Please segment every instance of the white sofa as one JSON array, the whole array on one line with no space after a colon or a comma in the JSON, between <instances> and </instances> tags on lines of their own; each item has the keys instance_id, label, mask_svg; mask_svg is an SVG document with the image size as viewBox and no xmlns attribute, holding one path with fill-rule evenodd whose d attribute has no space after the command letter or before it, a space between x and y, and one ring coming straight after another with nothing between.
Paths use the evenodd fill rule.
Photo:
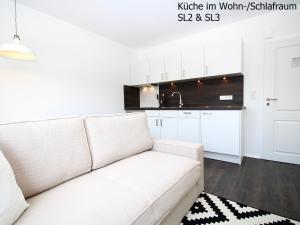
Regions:
<instances>
[{"instance_id":1,"label":"white sofa","mask_svg":"<svg viewBox=\"0 0 300 225\"><path fill-rule=\"evenodd\" d=\"M203 154L201 145L190 143L167 140L153 140L150 135L144 113L132 113L123 115L103 116L94 116L58 119L30 122L13 123L0 125L0 148L12 166L18 183L27 201L30 205L16 222L16 225L145 225L167 224L174 225L179 223L203 189Z\"/></svg>"}]
</instances>

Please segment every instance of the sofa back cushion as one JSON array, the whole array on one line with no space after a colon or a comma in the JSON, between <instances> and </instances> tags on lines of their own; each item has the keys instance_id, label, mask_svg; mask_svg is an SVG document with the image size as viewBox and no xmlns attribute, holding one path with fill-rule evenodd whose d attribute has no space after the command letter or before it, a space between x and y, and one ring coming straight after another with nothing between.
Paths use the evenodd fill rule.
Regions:
<instances>
[{"instance_id":1,"label":"sofa back cushion","mask_svg":"<svg viewBox=\"0 0 300 225\"><path fill-rule=\"evenodd\" d=\"M153 140L150 134L145 113L131 113L129 114L106 116L89 116L85 118L86 129L90 147L92 158L92 169L96 169L107 165L113 162L147 150L151 149L153 145Z\"/></svg>"},{"instance_id":2,"label":"sofa back cushion","mask_svg":"<svg viewBox=\"0 0 300 225\"><path fill-rule=\"evenodd\" d=\"M29 197L59 184L65 181L90 171L91 169L91 159L86 136L84 126L83 118L68 118L66 119L59 119L31 122L23 122L0 125L0 148L12 166L17 181L25 197Z\"/></svg>"}]
</instances>

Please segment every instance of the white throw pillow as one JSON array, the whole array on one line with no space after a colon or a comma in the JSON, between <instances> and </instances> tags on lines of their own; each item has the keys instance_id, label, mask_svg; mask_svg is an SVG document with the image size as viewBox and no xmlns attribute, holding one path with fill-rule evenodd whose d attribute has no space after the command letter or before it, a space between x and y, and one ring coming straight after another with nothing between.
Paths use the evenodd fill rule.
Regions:
<instances>
[{"instance_id":1,"label":"white throw pillow","mask_svg":"<svg viewBox=\"0 0 300 225\"><path fill-rule=\"evenodd\" d=\"M23 212L29 205L27 204L21 191L17 183L15 178L14 173L9 163L3 154L0 149L0 225L10 225L14 223Z\"/></svg>"}]
</instances>

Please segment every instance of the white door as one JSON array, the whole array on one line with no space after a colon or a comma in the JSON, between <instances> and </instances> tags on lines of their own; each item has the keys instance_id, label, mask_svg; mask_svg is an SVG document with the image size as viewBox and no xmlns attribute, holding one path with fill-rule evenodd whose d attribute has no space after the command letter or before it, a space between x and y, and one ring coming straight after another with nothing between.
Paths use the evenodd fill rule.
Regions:
<instances>
[{"instance_id":1,"label":"white door","mask_svg":"<svg viewBox=\"0 0 300 225\"><path fill-rule=\"evenodd\" d=\"M150 82L150 68L149 61L150 60L142 58L144 59L139 59L133 60L133 62L131 64L131 84L134 85L145 84Z\"/></svg>"},{"instance_id":2,"label":"white door","mask_svg":"<svg viewBox=\"0 0 300 225\"><path fill-rule=\"evenodd\" d=\"M178 119L176 118L160 117L161 134L161 138L170 139L177 139L178 121Z\"/></svg>"},{"instance_id":3,"label":"white door","mask_svg":"<svg viewBox=\"0 0 300 225\"><path fill-rule=\"evenodd\" d=\"M178 139L184 141L188 141L196 143L199 143L200 141L200 119L198 118L179 118L178 121Z\"/></svg>"},{"instance_id":4,"label":"white door","mask_svg":"<svg viewBox=\"0 0 300 225\"><path fill-rule=\"evenodd\" d=\"M198 48L194 49L186 50L182 51L182 79L184 79L195 78L204 76L204 52L203 48Z\"/></svg>"},{"instance_id":5,"label":"white door","mask_svg":"<svg viewBox=\"0 0 300 225\"><path fill-rule=\"evenodd\" d=\"M159 117L147 117L148 125L151 135L154 138L160 138L160 121Z\"/></svg>"},{"instance_id":6,"label":"white door","mask_svg":"<svg viewBox=\"0 0 300 225\"><path fill-rule=\"evenodd\" d=\"M267 43L265 47L265 64L264 87L264 109L263 158L277 161L300 164L300 37L296 37L294 38L286 39Z\"/></svg>"},{"instance_id":7,"label":"white door","mask_svg":"<svg viewBox=\"0 0 300 225\"><path fill-rule=\"evenodd\" d=\"M202 143L204 146L204 150L210 152L221 153L231 155L240 155L240 148L241 142L240 137L241 123L240 125L241 117L241 111L228 110L224 111L220 110L221 111L201 111L201 129Z\"/></svg>"},{"instance_id":8,"label":"white door","mask_svg":"<svg viewBox=\"0 0 300 225\"><path fill-rule=\"evenodd\" d=\"M157 83L166 80L165 77L165 60L164 56L157 54L150 56L150 62L151 78L151 82L153 83Z\"/></svg>"},{"instance_id":9,"label":"white door","mask_svg":"<svg viewBox=\"0 0 300 225\"><path fill-rule=\"evenodd\" d=\"M214 43L210 44L205 47L205 55L206 75L209 76L224 75L236 73L242 73L242 39L234 39L232 40L222 41L218 43Z\"/></svg>"},{"instance_id":10,"label":"white door","mask_svg":"<svg viewBox=\"0 0 300 225\"><path fill-rule=\"evenodd\" d=\"M170 53L166 55L165 60L165 77L164 77L166 81L170 81L177 80L181 79L181 56L179 52L175 53Z\"/></svg>"}]
</instances>

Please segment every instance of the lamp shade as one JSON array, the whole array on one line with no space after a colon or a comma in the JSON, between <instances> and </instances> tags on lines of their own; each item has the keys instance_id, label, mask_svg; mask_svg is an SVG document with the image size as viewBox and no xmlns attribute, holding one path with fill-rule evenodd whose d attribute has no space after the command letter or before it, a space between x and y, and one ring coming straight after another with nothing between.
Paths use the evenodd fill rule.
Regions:
<instances>
[{"instance_id":1,"label":"lamp shade","mask_svg":"<svg viewBox=\"0 0 300 225\"><path fill-rule=\"evenodd\" d=\"M10 43L2 44L4 45L0 46L0 56L13 59L22 60L27 60L27 61L31 60L35 60L36 58L35 54L27 47L21 44L20 41L19 37L16 35L15 35L12 42Z\"/></svg>"}]
</instances>

